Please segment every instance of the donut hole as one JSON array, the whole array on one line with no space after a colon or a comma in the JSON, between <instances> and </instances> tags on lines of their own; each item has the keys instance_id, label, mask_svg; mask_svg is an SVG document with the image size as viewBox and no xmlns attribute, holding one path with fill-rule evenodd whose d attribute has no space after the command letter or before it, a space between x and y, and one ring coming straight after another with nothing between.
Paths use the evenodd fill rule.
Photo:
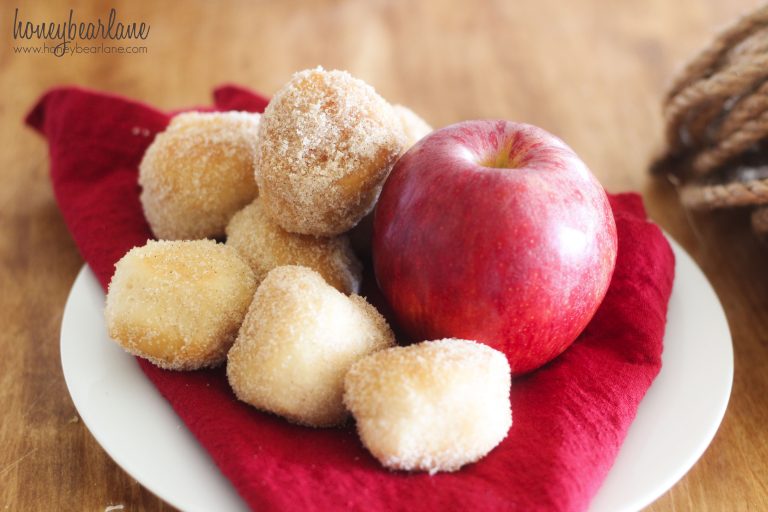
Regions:
<instances>
[{"instance_id":1,"label":"donut hole","mask_svg":"<svg viewBox=\"0 0 768 512\"><path fill-rule=\"evenodd\" d=\"M484 345L469 340L445 339L388 349L366 356L353 365L345 379L344 402L355 418L359 435L364 445L385 467L404 470L436 472L457 470L464 465L479 460L503 440L511 426L510 387L510 367L504 354Z\"/></svg>"},{"instance_id":2,"label":"donut hole","mask_svg":"<svg viewBox=\"0 0 768 512\"><path fill-rule=\"evenodd\" d=\"M228 355L227 373L230 384L239 399L258 408L284 417L292 422L317 427L335 426L345 422L349 415L343 403L344 378L350 366L362 356L394 344L394 336L384 318L360 296L347 297L326 283L317 272L301 266L282 266L269 272L257 291L234 344Z\"/></svg>"},{"instance_id":3,"label":"donut hole","mask_svg":"<svg viewBox=\"0 0 768 512\"><path fill-rule=\"evenodd\" d=\"M236 336L256 288L256 281L252 271L233 249L209 240L194 241L149 241L145 246L132 249L117 264L107 292L105 315L109 336L130 353L148 359L160 367L177 370L188 370L219 365L223 361Z\"/></svg>"}]
</instances>

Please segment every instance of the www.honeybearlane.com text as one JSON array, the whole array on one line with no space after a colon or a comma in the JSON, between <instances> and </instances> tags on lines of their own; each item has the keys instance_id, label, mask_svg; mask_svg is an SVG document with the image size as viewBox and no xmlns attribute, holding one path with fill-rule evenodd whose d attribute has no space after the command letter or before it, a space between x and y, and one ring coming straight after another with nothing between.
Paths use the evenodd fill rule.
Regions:
<instances>
[{"instance_id":1,"label":"www.honeybearlane.com text","mask_svg":"<svg viewBox=\"0 0 768 512\"><path fill-rule=\"evenodd\" d=\"M134 40L146 40L150 31L150 25L143 22L123 22L118 20L116 9L111 8L106 23L100 18L93 21L76 21L74 9L70 9L67 21L58 22L33 22L20 19L19 8L15 8L13 25L13 37L14 41L25 40L50 41L54 43L47 52L57 56L62 56L68 53L72 54L71 44L77 40L90 41L98 39L111 41ZM146 53L144 52L114 52L118 53Z\"/></svg>"},{"instance_id":2,"label":"www.honeybearlane.com text","mask_svg":"<svg viewBox=\"0 0 768 512\"><path fill-rule=\"evenodd\" d=\"M70 43L65 46L60 44L55 46L44 43L32 46L24 46L18 45L13 48L13 52L17 54L25 54L34 55L47 54L55 56L89 54L93 55L100 54L147 54L149 49L145 46L128 46L106 45L102 43L91 45L81 45L77 43Z\"/></svg>"}]
</instances>

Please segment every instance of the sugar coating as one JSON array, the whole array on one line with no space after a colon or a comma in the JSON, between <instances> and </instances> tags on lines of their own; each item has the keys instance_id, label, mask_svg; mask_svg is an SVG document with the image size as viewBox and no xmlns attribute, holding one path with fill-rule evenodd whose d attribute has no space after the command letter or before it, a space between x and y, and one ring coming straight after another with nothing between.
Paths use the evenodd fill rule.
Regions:
<instances>
[{"instance_id":1,"label":"sugar coating","mask_svg":"<svg viewBox=\"0 0 768 512\"><path fill-rule=\"evenodd\" d=\"M189 112L175 116L165 131L157 135L143 157L139 170L139 183L142 188L140 199L147 219L156 237L171 240L211 238L223 235L226 224L233 214L252 201L258 192L253 173L256 139L258 134L259 114L240 112L208 113Z\"/></svg>"},{"instance_id":2,"label":"sugar coating","mask_svg":"<svg viewBox=\"0 0 768 512\"><path fill-rule=\"evenodd\" d=\"M318 272L328 283L344 293L355 293L359 290L362 273L362 265L353 252L348 238L345 234L330 238L296 234L287 232L269 218L264 210L261 198L257 198L255 201L233 216L226 228L227 240L226 244L235 248L250 265L258 282L262 281L270 270L283 265L298 265L308 267Z\"/></svg>"},{"instance_id":3,"label":"sugar coating","mask_svg":"<svg viewBox=\"0 0 768 512\"><path fill-rule=\"evenodd\" d=\"M359 435L366 448L385 466L392 469L428 471L432 474L441 471L453 471L486 455L505 438L512 422L510 399L510 366L502 353L482 344L461 339L444 339L384 350L363 358L353 365L346 376L344 402L355 418Z\"/></svg>"},{"instance_id":4,"label":"sugar coating","mask_svg":"<svg viewBox=\"0 0 768 512\"><path fill-rule=\"evenodd\" d=\"M433 131L432 127L410 109L402 105L393 105L393 108L401 123L406 139L406 143L402 151L407 150L422 138ZM353 250L358 254L365 257L369 257L371 253L371 248L373 233L373 212L370 212L358 222L358 224L348 233Z\"/></svg>"},{"instance_id":5,"label":"sugar coating","mask_svg":"<svg viewBox=\"0 0 768 512\"><path fill-rule=\"evenodd\" d=\"M405 146L405 137L399 119L390 105L369 85L343 71L329 71L317 68L296 73L287 84L275 94L261 118L257 149L256 178L267 212L281 227L291 232L321 236L333 236L347 231L372 209L385 179Z\"/></svg>"},{"instance_id":6,"label":"sugar coating","mask_svg":"<svg viewBox=\"0 0 768 512\"><path fill-rule=\"evenodd\" d=\"M432 127L412 110L402 105L393 105L393 108L400 121L407 140L406 149L411 147L422 138L433 131Z\"/></svg>"},{"instance_id":7,"label":"sugar coating","mask_svg":"<svg viewBox=\"0 0 768 512\"><path fill-rule=\"evenodd\" d=\"M257 286L254 274L234 249L210 240L193 241L148 241L145 246L132 249L118 262L107 292L105 315L109 335L128 352L147 359L163 368L177 370L190 370L217 365L223 361L235 338Z\"/></svg>"},{"instance_id":8,"label":"sugar coating","mask_svg":"<svg viewBox=\"0 0 768 512\"><path fill-rule=\"evenodd\" d=\"M362 356L394 344L394 335L384 319L365 299L356 295L348 297L326 283L317 272L301 266L283 266L270 271L257 290L234 345L228 354L227 375L232 388L239 399L256 407L282 416L293 422L318 427L338 425L347 420L348 414L342 402L344 376L351 365Z\"/></svg>"}]
</instances>

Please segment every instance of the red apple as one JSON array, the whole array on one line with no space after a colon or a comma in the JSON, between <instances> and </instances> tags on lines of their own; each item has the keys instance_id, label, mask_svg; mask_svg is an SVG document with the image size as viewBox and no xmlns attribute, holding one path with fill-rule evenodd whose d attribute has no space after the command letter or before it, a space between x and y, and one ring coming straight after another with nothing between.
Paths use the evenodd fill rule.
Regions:
<instances>
[{"instance_id":1,"label":"red apple","mask_svg":"<svg viewBox=\"0 0 768 512\"><path fill-rule=\"evenodd\" d=\"M587 325L606 294L615 264L617 241L614 218L604 189L576 154L562 141L539 127L506 121L485 120L461 122L431 133L402 156L386 181L375 211L373 253L376 278L401 327L415 340L451 337L480 341L506 353L515 375L534 370L563 352Z\"/></svg>"}]
</instances>

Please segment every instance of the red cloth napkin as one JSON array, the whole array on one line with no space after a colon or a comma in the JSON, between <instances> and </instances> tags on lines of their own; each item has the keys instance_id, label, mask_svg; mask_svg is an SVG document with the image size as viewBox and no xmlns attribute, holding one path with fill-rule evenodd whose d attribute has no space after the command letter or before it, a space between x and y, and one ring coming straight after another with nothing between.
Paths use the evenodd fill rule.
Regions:
<instances>
[{"instance_id":1,"label":"red cloth napkin","mask_svg":"<svg viewBox=\"0 0 768 512\"><path fill-rule=\"evenodd\" d=\"M223 369L181 373L161 370L140 359L141 367L252 508L259 510L450 510L585 510L610 468L640 402L660 368L667 305L673 281L674 257L660 229L647 221L640 197L634 194L611 195L619 235L619 251L615 274L604 303L577 342L554 362L513 383L514 423L507 438L484 459L455 473L432 475L385 471L361 446L352 425L339 429L314 429L296 426L237 401L228 386ZM29 114L26 122L48 138L53 189L64 218L82 254L106 289L115 262L133 246L142 245L151 235L138 201L137 165L155 134L165 128L170 115L142 104L114 96L69 87L53 89L42 97ZM214 91L215 109L262 111L268 100L243 88L227 85Z\"/></svg>"}]
</instances>

